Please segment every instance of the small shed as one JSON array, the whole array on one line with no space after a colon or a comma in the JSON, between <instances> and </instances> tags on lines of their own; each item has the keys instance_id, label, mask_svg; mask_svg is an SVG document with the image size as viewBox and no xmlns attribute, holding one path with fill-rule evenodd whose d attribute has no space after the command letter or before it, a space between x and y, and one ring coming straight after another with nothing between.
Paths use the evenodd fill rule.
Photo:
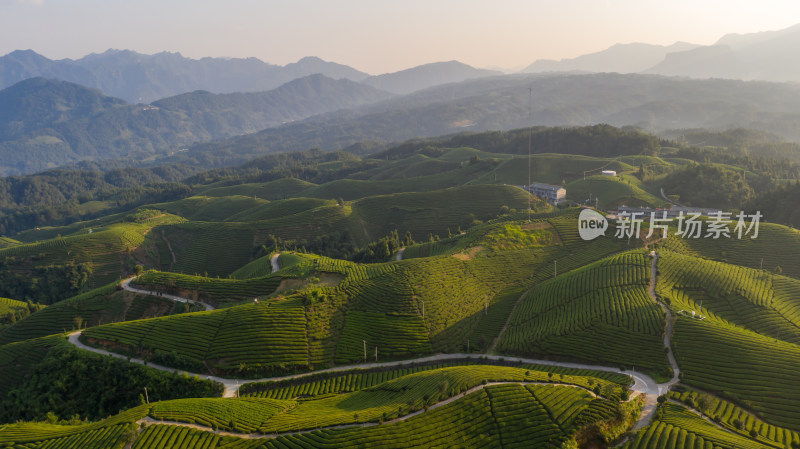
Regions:
<instances>
[{"instance_id":1,"label":"small shed","mask_svg":"<svg viewBox=\"0 0 800 449\"><path fill-rule=\"evenodd\" d=\"M617 176L617 172L613 170L602 170L602 175L607 176Z\"/></svg>"}]
</instances>

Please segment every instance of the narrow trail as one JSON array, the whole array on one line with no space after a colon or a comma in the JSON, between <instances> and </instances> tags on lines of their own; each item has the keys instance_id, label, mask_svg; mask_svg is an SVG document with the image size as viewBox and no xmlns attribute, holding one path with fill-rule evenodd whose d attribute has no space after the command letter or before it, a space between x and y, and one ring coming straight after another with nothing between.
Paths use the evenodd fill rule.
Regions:
<instances>
[{"instance_id":1,"label":"narrow trail","mask_svg":"<svg viewBox=\"0 0 800 449\"><path fill-rule=\"evenodd\" d=\"M271 268L271 273L274 273L280 270L278 259L281 254L280 253L276 253L270 258Z\"/></svg>"},{"instance_id":2,"label":"narrow trail","mask_svg":"<svg viewBox=\"0 0 800 449\"><path fill-rule=\"evenodd\" d=\"M660 190L661 195L663 199L671 204L673 204L677 206L683 207L683 205L672 200L668 198L668 197L665 193L663 187L661 187Z\"/></svg>"},{"instance_id":3,"label":"narrow trail","mask_svg":"<svg viewBox=\"0 0 800 449\"><path fill-rule=\"evenodd\" d=\"M396 256L395 260L397 261L401 261L403 256L403 254L406 248L404 247L402 248L400 248L397 253Z\"/></svg>"},{"instance_id":4,"label":"narrow trail","mask_svg":"<svg viewBox=\"0 0 800 449\"><path fill-rule=\"evenodd\" d=\"M669 391L671 387L679 382L679 378L680 370L671 348L671 339L673 331L673 317L669 307L659 301L655 292L656 285L657 265L658 255L654 250L651 263L650 276L649 294L653 300L664 310L666 317L665 333L663 342L664 346L667 351L667 357L673 372L673 376L667 383L658 384L658 392L654 395L648 395L643 406L640 418L632 429L638 430L648 425L651 421L657 406L657 397Z\"/></svg>"},{"instance_id":5,"label":"narrow trail","mask_svg":"<svg viewBox=\"0 0 800 449\"><path fill-rule=\"evenodd\" d=\"M175 254L168 239L167 240L165 232L162 228L161 233L162 239L165 243L171 256L170 270L172 270L174 265L177 261Z\"/></svg>"},{"instance_id":6,"label":"narrow trail","mask_svg":"<svg viewBox=\"0 0 800 449\"><path fill-rule=\"evenodd\" d=\"M504 324L496 338L493 340L492 345L488 348L487 353L495 353L496 348L510 324L512 318L519 304L527 294L531 290L527 290L521 294L521 295L516 301L513 306L511 311L508 316Z\"/></svg>"},{"instance_id":7,"label":"narrow trail","mask_svg":"<svg viewBox=\"0 0 800 449\"><path fill-rule=\"evenodd\" d=\"M176 421L160 420L147 416L136 423L143 423L147 426L158 424L171 425L191 428L223 436L231 436L248 439L272 439L280 437L300 434L320 430L327 430L357 427L370 427L398 423L447 405L466 396L482 390L487 387L499 385L539 385L580 388L590 394L594 398L598 397L595 393L583 387L569 384L543 382L510 381L506 382L490 382L473 387L461 393L456 394L425 409L418 410L382 423L375 422L355 423L316 427L293 431L277 432L265 434L259 433L252 433L248 434L217 430L201 425ZM630 401L635 397L631 396Z\"/></svg>"}]
</instances>

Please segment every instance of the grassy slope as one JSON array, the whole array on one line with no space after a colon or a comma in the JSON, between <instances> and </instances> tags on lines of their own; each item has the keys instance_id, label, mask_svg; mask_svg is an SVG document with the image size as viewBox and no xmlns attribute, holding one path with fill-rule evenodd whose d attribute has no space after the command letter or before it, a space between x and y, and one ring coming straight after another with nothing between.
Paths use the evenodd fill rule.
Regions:
<instances>
[{"instance_id":1,"label":"grassy slope","mask_svg":"<svg viewBox=\"0 0 800 449\"><path fill-rule=\"evenodd\" d=\"M115 222L105 225L101 222L96 227L89 223L54 229L65 231L64 235L35 243L28 243L0 250L0 258L13 258L13 262L7 263L8 269L21 274L28 273L33 267L64 264L70 260L78 263L87 262L92 265L93 273L90 279L93 288L115 281L127 273L129 261L126 254L144 243L146 234L154 227L182 221L181 218L171 215L165 215L140 223L121 221L119 216Z\"/></svg>"},{"instance_id":2,"label":"grassy slope","mask_svg":"<svg viewBox=\"0 0 800 449\"><path fill-rule=\"evenodd\" d=\"M178 305L168 299L134 294L130 292L117 291L114 283L90 291L69 299L59 302L39 311L16 323L0 330L0 345L40 337L84 327L89 327L107 323L155 317L191 310L182 304Z\"/></svg>"},{"instance_id":3,"label":"grassy slope","mask_svg":"<svg viewBox=\"0 0 800 449\"><path fill-rule=\"evenodd\" d=\"M304 190L315 186L315 184L295 178L283 178L274 181L261 183L250 183L231 185L227 186L222 182L200 186L196 190L198 194L214 197L222 197L235 195L252 196L268 200L275 200L284 199L296 195Z\"/></svg>"},{"instance_id":4,"label":"grassy slope","mask_svg":"<svg viewBox=\"0 0 800 449\"><path fill-rule=\"evenodd\" d=\"M597 175L588 177L584 180L580 179L571 182L566 185L567 197L581 204L591 196L593 202L595 197L599 198L599 208L604 209L614 209L620 205L654 207L660 207L664 205L664 201L642 189L637 179L633 178L628 178L621 180L617 177Z\"/></svg>"},{"instance_id":5,"label":"grassy slope","mask_svg":"<svg viewBox=\"0 0 800 449\"><path fill-rule=\"evenodd\" d=\"M560 185L564 181L569 181L583 177L583 171L594 170L604 167L611 170L624 171L634 169L630 166L611 159L574 155L552 154L537 154L530 157L531 175L531 181ZM476 179L474 183L501 183L517 185L528 184L528 158L524 156L517 156L512 159L503 161L496 169Z\"/></svg>"},{"instance_id":6,"label":"grassy slope","mask_svg":"<svg viewBox=\"0 0 800 449\"><path fill-rule=\"evenodd\" d=\"M599 364L618 364L657 373L662 378L669 377L670 372L661 341L664 329L664 314L647 293L649 281L649 262L644 253L639 251L612 257L576 270L541 284L529 291L518 307L498 348L501 352L527 355L573 357Z\"/></svg>"},{"instance_id":7,"label":"grassy slope","mask_svg":"<svg viewBox=\"0 0 800 449\"><path fill-rule=\"evenodd\" d=\"M666 249L697 257L705 258L752 268L761 268L763 258L763 268L773 272L780 271L783 275L800 278L800 260L797 256L800 252L800 231L781 225L769 223L761 223L759 227L759 234L757 238L753 239L748 236L738 240L736 234L732 234L732 238L721 238L717 239L705 238L681 238L674 235L674 227L670 233L669 238L663 241L660 245Z\"/></svg>"},{"instance_id":8,"label":"grassy slope","mask_svg":"<svg viewBox=\"0 0 800 449\"><path fill-rule=\"evenodd\" d=\"M153 286L170 283L176 288L208 294L231 295L240 290L245 297L256 295L245 289L285 277L314 278L306 292L292 293L281 303L281 296L258 306L241 306L230 309L237 317L246 316L249 308L268 314L257 320L261 335L278 346L299 344L308 347L302 354L293 349L287 353L278 350L252 357L243 357L248 352L258 353L259 343L241 333L241 321L223 318L220 311L102 326L84 332L87 337L119 342L134 350L178 351L179 355L191 358L190 362L206 362L228 373L235 372L243 362L242 372L277 369L304 369L307 365L328 366L331 362L348 363L362 360L364 341L372 354L377 346L381 359L429 353L433 351L465 351L469 339L471 351L485 350L500 330L523 287L546 278L553 260L560 259L564 271L626 248L608 239L599 239L578 251L573 213L532 224L502 221L477 228L462 238L469 244L453 255L379 264L361 265L326 258L305 256L297 264L268 277L243 280L201 278L150 272L138 282ZM235 363L221 362L208 355L219 351L214 340L205 338L201 346L191 342L175 346L169 334L218 333L225 331L232 336L241 335ZM270 311L283 304L301 312L283 324L286 329L303 329L291 344L283 328L272 328L268 321L277 319Z\"/></svg>"}]
</instances>

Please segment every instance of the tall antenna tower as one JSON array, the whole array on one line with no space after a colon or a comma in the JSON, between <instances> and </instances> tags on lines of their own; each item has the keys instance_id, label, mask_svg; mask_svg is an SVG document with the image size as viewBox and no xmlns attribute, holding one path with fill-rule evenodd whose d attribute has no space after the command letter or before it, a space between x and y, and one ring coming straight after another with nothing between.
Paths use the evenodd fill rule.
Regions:
<instances>
[{"instance_id":1,"label":"tall antenna tower","mask_svg":"<svg viewBox=\"0 0 800 449\"><path fill-rule=\"evenodd\" d=\"M529 95L528 116L529 126L528 157L528 187L530 190L531 182L531 157L532 135L532 87L529 87ZM531 220L531 193L529 190L528 220L529 224Z\"/></svg>"}]
</instances>

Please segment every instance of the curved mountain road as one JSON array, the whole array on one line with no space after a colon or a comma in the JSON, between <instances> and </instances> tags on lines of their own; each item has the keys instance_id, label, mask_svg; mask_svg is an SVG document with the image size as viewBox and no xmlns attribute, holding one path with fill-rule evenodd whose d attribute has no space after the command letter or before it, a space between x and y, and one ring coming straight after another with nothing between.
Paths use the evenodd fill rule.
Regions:
<instances>
[{"instance_id":1,"label":"curved mountain road","mask_svg":"<svg viewBox=\"0 0 800 449\"><path fill-rule=\"evenodd\" d=\"M513 361L526 364L532 364L618 373L632 377L634 381L630 391L647 396L640 416L634 426L635 431L649 424L655 411L658 396L669 390L678 380L680 371L671 350L672 315L668 307L658 301L655 292L657 254L654 254L651 266L651 275L649 292L654 301L664 309L667 319L665 330L664 344L668 351L668 358L674 374L671 380L662 384L656 383L654 379L642 373L611 367L579 363L565 362L519 357L513 357L490 354L473 354L457 353L439 354L407 360L367 363L341 366L309 372L277 377L244 380L245 383L297 379L322 373L333 373L357 369L364 369L388 367L399 367L411 364L475 358L499 361ZM139 363L155 369L169 372L184 373L220 383L224 386L223 397L235 397L242 380L232 379L194 373L147 362L141 359L129 357L83 344L80 340L82 329L68 334L68 341L78 348L100 354L127 360L132 363ZM213 306L173 295L161 294L161 296L175 301L202 304L209 310L213 310ZM122 281L122 287L127 290L143 294L157 295L157 293L132 287L129 285L132 278ZM271 259L274 270L277 259L277 255Z\"/></svg>"},{"instance_id":2,"label":"curved mountain road","mask_svg":"<svg viewBox=\"0 0 800 449\"><path fill-rule=\"evenodd\" d=\"M202 305L207 311L216 309L215 307L209 304L199 301L189 299L166 293L147 290L142 289L130 286L130 282L136 278L136 276L121 281L121 287L125 290L140 294L162 297L178 302Z\"/></svg>"}]
</instances>

